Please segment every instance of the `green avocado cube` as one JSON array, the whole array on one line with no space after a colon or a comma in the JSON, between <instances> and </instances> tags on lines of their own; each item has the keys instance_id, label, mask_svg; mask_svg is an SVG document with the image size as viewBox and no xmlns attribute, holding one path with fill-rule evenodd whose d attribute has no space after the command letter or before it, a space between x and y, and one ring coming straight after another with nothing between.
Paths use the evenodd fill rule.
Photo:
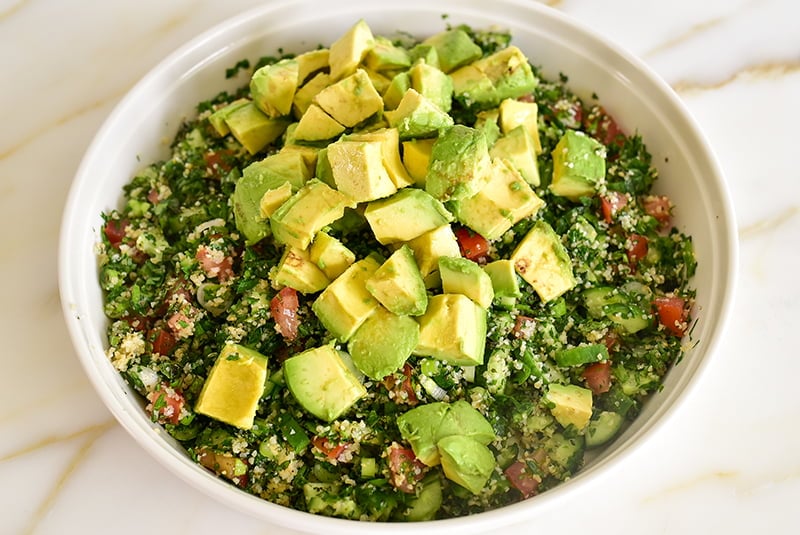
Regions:
<instances>
[{"instance_id":1,"label":"green avocado cube","mask_svg":"<svg viewBox=\"0 0 800 535\"><path fill-rule=\"evenodd\" d=\"M591 390L575 385L564 385L553 383L548 386L544 399L550 406L550 410L555 420L564 427L573 426L579 431L583 430L589 422L592 414L592 407L593 403Z\"/></svg>"},{"instance_id":2,"label":"green avocado cube","mask_svg":"<svg viewBox=\"0 0 800 535\"><path fill-rule=\"evenodd\" d=\"M345 127L338 122L315 104L310 104L305 111L302 116L294 131L295 140L313 142L329 140L338 136L345 131Z\"/></svg>"},{"instance_id":3,"label":"green avocado cube","mask_svg":"<svg viewBox=\"0 0 800 535\"><path fill-rule=\"evenodd\" d=\"M402 71L394 76L385 90L382 95L385 110L395 110L399 105L404 95L411 86L411 78L407 71Z\"/></svg>"},{"instance_id":4,"label":"green avocado cube","mask_svg":"<svg viewBox=\"0 0 800 535\"><path fill-rule=\"evenodd\" d=\"M370 317L365 320L348 341L348 350L356 367L369 378L377 381L398 370L402 367L416 346L419 338L419 326L415 320L409 316L397 315L383 308L379 307Z\"/></svg>"},{"instance_id":5,"label":"green avocado cube","mask_svg":"<svg viewBox=\"0 0 800 535\"><path fill-rule=\"evenodd\" d=\"M249 103L251 101L243 97L236 100L214 111L208 118L209 121L219 136L224 136L231 132L226 122L227 117L229 116L231 112Z\"/></svg>"},{"instance_id":6,"label":"green avocado cube","mask_svg":"<svg viewBox=\"0 0 800 535\"><path fill-rule=\"evenodd\" d=\"M326 329L342 342L346 342L367 318L376 311L381 304L366 290L366 282L380 266L379 262L370 256L352 264L338 277L327 286L312 304L312 310Z\"/></svg>"},{"instance_id":7,"label":"green avocado cube","mask_svg":"<svg viewBox=\"0 0 800 535\"><path fill-rule=\"evenodd\" d=\"M202 388L195 406L195 411L238 428L247 429L252 428L258 404L264 390L264 385L267 378L267 357L252 349L236 344L225 344L210 371Z\"/></svg>"},{"instance_id":8,"label":"green avocado cube","mask_svg":"<svg viewBox=\"0 0 800 535\"><path fill-rule=\"evenodd\" d=\"M529 61L518 47L512 45L502 49L486 57L477 60L450 73L454 87L454 97L466 105L484 108L496 107L505 99L510 98L514 99L529 94L536 88L538 81L532 71Z\"/></svg>"},{"instance_id":9,"label":"green avocado cube","mask_svg":"<svg viewBox=\"0 0 800 535\"><path fill-rule=\"evenodd\" d=\"M251 154L255 154L277 139L284 133L290 122L287 118L281 117L273 118L269 117L256 107L253 102L248 102L232 110L224 120L230 132L239 143Z\"/></svg>"},{"instance_id":10,"label":"green avocado cube","mask_svg":"<svg viewBox=\"0 0 800 535\"><path fill-rule=\"evenodd\" d=\"M540 179L535 146L530 135L523 125L519 125L503 136L498 138L490 150L490 156L495 159L506 159L517 169L527 183L537 187L540 183Z\"/></svg>"},{"instance_id":11,"label":"green avocado cube","mask_svg":"<svg viewBox=\"0 0 800 535\"><path fill-rule=\"evenodd\" d=\"M421 356L430 356L454 365L470 366L483 364L486 338L486 327L487 311L462 294L439 294L429 298L427 312L418 319L420 326L420 339L414 353Z\"/></svg>"},{"instance_id":12,"label":"green avocado cube","mask_svg":"<svg viewBox=\"0 0 800 535\"><path fill-rule=\"evenodd\" d=\"M418 316L424 313L427 307L428 298L424 281L416 262L412 249L407 245L403 245L392 254L375 272L366 282L366 288L385 308L397 315L405 315Z\"/></svg>"},{"instance_id":13,"label":"green avocado cube","mask_svg":"<svg viewBox=\"0 0 800 535\"><path fill-rule=\"evenodd\" d=\"M538 105L534 102L530 102L507 98L501 102L498 110L499 114L499 122L501 130L505 135L521 125L529 134L534 146L536 154L541 154L542 148L539 134L538 115Z\"/></svg>"},{"instance_id":14,"label":"green avocado cube","mask_svg":"<svg viewBox=\"0 0 800 535\"><path fill-rule=\"evenodd\" d=\"M453 435L441 439L437 444L440 455L443 472L448 479L465 488L475 495L479 494L488 481L496 466L496 459L490 449L469 436Z\"/></svg>"},{"instance_id":15,"label":"green avocado cube","mask_svg":"<svg viewBox=\"0 0 800 535\"><path fill-rule=\"evenodd\" d=\"M380 36L376 36L372 47L367 53L364 60L364 64L370 69L377 71L395 70L406 69L411 65L410 55L406 49L395 45L390 39Z\"/></svg>"},{"instance_id":16,"label":"green avocado cube","mask_svg":"<svg viewBox=\"0 0 800 535\"><path fill-rule=\"evenodd\" d=\"M328 345L304 351L285 360L283 364L284 379L289 390L302 407L317 418L327 422L331 422L341 416L355 403L366 394L366 389L344 361L339 351Z\"/></svg>"},{"instance_id":17,"label":"green avocado cube","mask_svg":"<svg viewBox=\"0 0 800 535\"><path fill-rule=\"evenodd\" d=\"M330 75L324 72L320 72L316 74L296 91L293 100L292 109L294 116L299 120L313 103L315 97L324 89L334 83Z\"/></svg>"},{"instance_id":18,"label":"green avocado cube","mask_svg":"<svg viewBox=\"0 0 800 535\"><path fill-rule=\"evenodd\" d=\"M559 237L548 223L540 220L536 222L531 229L517 246L510 257L518 274L532 286L543 302L548 302L558 297L578 284L573 274L571 260Z\"/></svg>"},{"instance_id":19,"label":"green avocado cube","mask_svg":"<svg viewBox=\"0 0 800 535\"><path fill-rule=\"evenodd\" d=\"M311 260L308 251L291 247L287 247L274 271L270 273L270 280L275 287L289 287L305 294L315 293L324 289L330 281L323 271Z\"/></svg>"},{"instance_id":20,"label":"green avocado cube","mask_svg":"<svg viewBox=\"0 0 800 535\"><path fill-rule=\"evenodd\" d=\"M483 132L487 139L487 143L491 149L501 135L500 127L498 123L499 119L499 111L496 107L491 109L481 111L476 114L476 120L473 126L474 128Z\"/></svg>"},{"instance_id":21,"label":"green avocado cube","mask_svg":"<svg viewBox=\"0 0 800 535\"><path fill-rule=\"evenodd\" d=\"M491 306L494 296L491 278L477 263L464 257L439 257L439 269L443 293L461 294L467 296L480 306L487 309Z\"/></svg>"},{"instance_id":22,"label":"green avocado cube","mask_svg":"<svg viewBox=\"0 0 800 535\"><path fill-rule=\"evenodd\" d=\"M275 63L261 67L253 73L250 82L250 91L254 104L269 117L277 117L289 114L298 85L299 63L293 59L283 59Z\"/></svg>"},{"instance_id":23,"label":"green avocado cube","mask_svg":"<svg viewBox=\"0 0 800 535\"><path fill-rule=\"evenodd\" d=\"M457 68L479 59L483 54L482 50L471 38L464 30L457 28L444 31L434 35L424 40L421 44L432 46L436 49L436 53L439 68L445 73L449 73Z\"/></svg>"},{"instance_id":24,"label":"green avocado cube","mask_svg":"<svg viewBox=\"0 0 800 535\"><path fill-rule=\"evenodd\" d=\"M395 109L391 111L386 111L384 115L390 126L398 129L401 140L436 136L439 132L453 125L453 118L433 101L410 87L405 93Z\"/></svg>"},{"instance_id":25,"label":"green avocado cube","mask_svg":"<svg viewBox=\"0 0 800 535\"><path fill-rule=\"evenodd\" d=\"M484 271L488 274L491 280L495 296L502 297L518 298L522 296L518 277L513 262L508 259L499 259L483 266Z\"/></svg>"},{"instance_id":26,"label":"green avocado cube","mask_svg":"<svg viewBox=\"0 0 800 535\"><path fill-rule=\"evenodd\" d=\"M289 245L298 249L306 249L316 234L325 227L343 216L345 208L354 208L357 204L346 195L330 187L317 179L311 179L288 200L275 211L270 218L270 226L274 238L278 243Z\"/></svg>"},{"instance_id":27,"label":"green avocado cube","mask_svg":"<svg viewBox=\"0 0 800 535\"><path fill-rule=\"evenodd\" d=\"M419 61L423 61L427 64L434 67L440 68L438 55L436 47L430 44L419 43L419 44L413 46L409 51L411 63L413 64Z\"/></svg>"},{"instance_id":28,"label":"green avocado cube","mask_svg":"<svg viewBox=\"0 0 800 535\"><path fill-rule=\"evenodd\" d=\"M493 160L491 164L488 183L476 194L469 198L454 202L450 205L457 220L490 241L498 239L515 224L524 218L534 215L544 204L518 172L508 160Z\"/></svg>"},{"instance_id":29,"label":"green avocado cube","mask_svg":"<svg viewBox=\"0 0 800 535\"><path fill-rule=\"evenodd\" d=\"M605 162L606 149L601 143L580 131L572 130L567 130L552 151L553 167L553 177L549 188L552 193L575 201L582 196L592 196L596 194L598 185L604 180L606 171Z\"/></svg>"},{"instance_id":30,"label":"green avocado cube","mask_svg":"<svg viewBox=\"0 0 800 535\"><path fill-rule=\"evenodd\" d=\"M457 239L450 225L446 224L425 233L414 239L407 242L407 245L411 248L420 271L423 277L428 277L432 274L438 274L438 266L439 258L444 257L451 257L460 255L460 250ZM434 287L430 285L426 287Z\"/></svg>"},{"instance_id":31,"label":"green avocado cube","mask_svg":"<svg viewBox=\"0 0 800 535\"><path fill-rule=\"evenodd\" d=\"M364 59L375 43L375 39L371 30L366 22L362 19L357 22L344 34L330 46L329 55L330 72L333 79L338 80L352 74Z\"/></svg>"},{"instance_id":32,"label":"green avocado cube","mask_svg":"<svg viewBox=\"0 0 800 535\"><path fill-rule=\"evenodd\" d=\"M385 169L396 188L400 189L410 185L414 184L414 180L410 175L401 158L399 132L396 128L382 128L373 131L347 135L345 140L350 141L377 141L381 143L382 155L382 161Z\"/></svg>"},{"instance_id":33,"label":"green avocado cube","mask_svg":"<svg viewBox=\"0 0 800 535\"><path fill-rule=\"evenodd\" d=\"M381 96L375 88L367 73L362 68L349 76L321 90L314 98L312 102L316 104L339 123L349 128L353 127L379 112L383 110L384 105Z\"/></svg>"},{"instance_id":34,"label":"green avocado cube","mask_svg":"<svg viewBox=\"0 0 800 535\"><path fill-rule=\"evenodd\" d=\"M489 179L490 158L486 138L482 131L463 125L455 125L442 132L432 146L432 151L425 182L425 191L441 201L465 199L474 195L484 187Z\"/></svg>"},{"instance_id":35,"label":"green avocado cube","mask_svg":"<svg viewBox=\"0 0 800 535\"><path fill-rule=\"evenodd\" d=\"M384 245L412 240L427 232L437 228L452 221L452 216L442 203L421 189L413 188L404 188L390 197L370 202L365 209L364 214L377 241Z\"/></svg>"},{"instance_id":36,"label":"green avocado cube","mask_svg":"<svg viewBox=\"0 0 800 535\"><path fill-rule=\"evenodd\" d=\"M384 163L384 147L382 141L357 141L345 139L341 139L327 146L326 154L331 170L332 177L337 189L357 202L365 202L390 196L397 191L397 187L391 177Z\"/></svg>"},{"instance_id":37,"label":"green avocado cube","mask_svg":"<svg viewBox=\"0 0 800 535\"><path fill-rule=\"evenodd\" d=\"M324 232L319 232L314 239L309 249L309 258L329 279L333 280L344 272L348 267L354 263L356 259L355 254L340 241Z\"/></svg>"},{"instance_id":38,"label":"green avocado cube","mask_svg":"<svg viewBox=\"0 0 800 535\"><path fill-rule=\"evenodd\" d=\"M430 138L426 139L417 139L402 141L402 160L406 169L416 185L424 188L425 181L431 156L433 143L435 142L435 138Z\"/></svg>"},{"instance_id":39,"label":"green avocado cube","mask_svg":"<svg viewBox=\"0 0 800 535\"><path fill-rule=\"evenodd\" d=\"M425 97L429 99L445 112L449 112L452 105L453 87L451 78L440 70L423 62L417 62L408 72L410 79L411 87Z\"/></svg>"},{"instance_id":40,"label":"green avocado cube","mask_svg":"<svg viewBox=\"0 0 800 535\"><path fill-rule=\"evenodd\" d=\"M325 48L320 48L299 54L294 58L298 65L298 84L303 84L308 77L328 67L329 65L330 50Z\"/></svg>"}]
</instances>

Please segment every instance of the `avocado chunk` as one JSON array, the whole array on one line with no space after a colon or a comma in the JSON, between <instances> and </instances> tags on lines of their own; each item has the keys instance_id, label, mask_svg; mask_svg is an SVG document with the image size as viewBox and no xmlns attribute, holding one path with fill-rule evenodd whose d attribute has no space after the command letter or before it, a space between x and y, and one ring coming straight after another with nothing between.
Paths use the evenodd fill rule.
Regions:
<instances>
[{"instance_id":1,"label":"avocado chunk","mask_svg":"<svg viewBox=\"0 0 800 535\"><path fill-rule=\"evenodd\" d=\"M469 36L464 30L457 28L444 31L434 35L424 40L421 44L431 46L435 48L438 61L438 66L443 72L448 73L459 67L470 63L482 57L482 50Z\"/></svg>"},{"instance_id":2,"label":"avocado chunk","mask_svg":"<svg viewBox=\"0 0 800 535\"><path fill-rule=\"evenodd\" d=\"M321 229L342 217L346 207L354 208L357 204L346 195L330 187L317 179L311 179L287 201L280 206L270 217L270 225L274 238L278 243L290 245L298 249L306 249L314 237Z\"/></svg>"},{"instance_id":3,"label":"avocado chunk","mask_svg":"<svg viewBox=\"0 0 800 535\"><path fill-rule=\"evenodd\" d=\"M450 73L454 87L454 97L468 107L475 106L482 109L497 107L505 98L517 98L531 93L536 87L538 82L525 55L514 45L502 49L490 55L463 66Z\"/></svg>"},{"instance_id":4,"label":"avocado chunk","mask_svg":"<svg viewBox=\"0 0 800 535\"><path fill-rule=\"evenodd\" d=\"M251 154L256 154L283 134L290 122L286 117L270 118L255 106L252 100L230 111L224 121L233 137Z\"/></svg>"},{"instance_id":5,"label":"avocado chunk","mask_svg":"<svg viewBox=\"0 0 800 535\"><path fill-rule=\"evenodd\" d=\"M345 363L338 351L329 345L309 349L287 359L283 365L284 378L291 393L304 409L321 420L331 422L343 414L356 402L366 394L366 389Z\"/></svg>"},{"instance_id":6,"label":"avocado chunk","mask_svg":"<svg viewBox=\"0 0 800 535\"><path fill-rule=\"evenodd\" d=\"M534 214L545 204L536 194L513 166L506 160L493 160L491 164L488 183L474 196L450 204L457 218L461 223L491 241L499 238L515 224L521 220Z\"/></svg>"},{"instance_id":7,"label":"avocado chunk","mask_svg":"<svg viewBox=\"0 0 800 535\"><path fill-rule=\"evenodd\" d=\"M299 54L294 58L298 65L298 85L302 84L313 74L317 73L329 66L330 50L326 48L320 48Z\"/></svg>"},{"instance_id":8,"label":"avocado chunk","mask_svg":"<svg viewBox=\"0 0 800 535\"><path fill-rule=\"evenodd\" d=\"M366 288L385 308L395 314L417 316L423 314L427 307L428 298L423 278L415 261L413 251L407 245L403 245L394 252L375 272L366 282Z\"/></svg>"},{"instance_id":9,"label":"avocado chunk","mask_svg":"<svg viewBox=\"0 0 800 535\"><path fill-rule=\"evenodd\" d=\"M573 274L571 260L559 237L548 223L540 220L536 222L520 243L516 247L510 258L520 276L532 286L544 303L558 297L575 286L577 282Z\"/></svg>"},{"instance_id":10,"label":"avocado chunk","mask_svg":"<svg viewBox=\"0 0 800 535\"><path fill-rule=\"evenodd\" d=\"M434 46L430 44L418 43L409 50L410 59L412 64L422 60L427 64L434 67L440 68L439 60L437 50Z\"/></svg>"},{"instance_id":11,"label":"avocado chunk","mask_svg":"<svg viewBox=\"0 0 800 535\"><path fill-rule=\"evenodd\" d=\"M497 139L495 143L490 150L490 157L497 159L506 159L517 169L527 183L537 187L540 183L540 179L535 147L532 139L528 132L523 125L520 125L510 131L505 135Z\"/></svg>"},{"instance_id":12,"label":"avocado chunk","mask_svg":"<svg viewBox=\"0 0 800 535\"><path fill-rule=\"evenodd\" d=\"M250 100L245 98L240 98L214 111L208 118L210 124L212 125L219 136L224 136L231 132L226 122L227 117L229 116L231 112L241 107L250 102Z\"/></svg>"},{"instance_id":13,"label":"avocado chunk","mask_svg":"<svg viewBox=\"0 0 800 535\"><path fill-rule=\"evenodd\" d=\"M399 105L406 92L411 86L411 78L407 71L401 71L394 76L390 81L388 86L382 94L385 110L395 110Z\"/></svg>"},{"instance_id":14,"label":"avocado chunk","mask_svg":"<svg viewBox=\"0 0 800 535\"><path fill-rule=\"evenodd\" d=\"M442 487L439 475L434 473L428 475L419 482L416 497L412 498L402 516L403 520L412 522L430 520L434 519L436 513L442 505Z\"/></svg>"},{"instance_id":15,"label":"avocado chunk","mask_svg":"<svg viewBox=\"0 0 800 535\"><path fill-rule=\"evenodd\" d=\"M500 127L498 123L499 119L499 108L492 108L490 109L481 111L476 114L476 119L473 127L484 132L489 146L493 147L497 140L501 135Z\"/></svg>"},{"instance_id":16,"label":"avocado chunk","mask_svg":"<svg viewBox=\"0 0 800 535\"><path fill-rule=\"evenodd\" d=\"M416 346L419 338L419 326L415 320L408 316L399 316L380 307L370 317L365 320L348 341L348 350L356 367L370 379L379 380L401 368Z\"/></svg>"},{"instance_id":17,"label":"avocado chunk","mask_svg":"<svg viewBox=\"0 0 800 535\"><path fill-rule=\"evenodd\" d=\"M269 156L244 168L241 178L237 181L232 198L236 227L244 235L247 244L251 245L271 234L269 221L263 217L261 208L262 200L268 192L282 189L288 183L292 191L296 191L303 186L311 174L309 169L301 155L297 153L284 153L280 152ZM272 197L280 197L281 193L271 193Z\"/></svg>"},{"instance_id":18,"label":"avocado chunk","mask_svg":"<svg viewBox=\"0 0 800 535\"><path fill-rule=\"evenodd\" d=\"M383 111L383 101L380 95L373 85L368 75L362 68L349 76L321 90L312 101L338 122L348 128L353 127L379 112Z\"/></svg>"},{"instance_id":19,"label":"avocado chunk","mask_svg":"<svg viewBox=\"0 0 800 535\"><path fill-rule=\"evenodd\" d=\"M271 283L277 287L287 286L305 294L315 293L324 289L330 281L324 272L319 269L316 264L312 262L307 251L288 246L282 256L276 269L270 275Z\"/></svg>"},{"instance_id":20,"label":"avocado chunk","mask_svg":"<svg viewBox=\"0 0 800 535\"><path fill-rule=\"evenodd\" d=\"M329 279L333 280L343 273L347 268L355 262L355 254L340 241L324 232L319 232L310 247L309 252L309 258Z\"/></svg>"},{"instance_id":21,"label":"avocado chunk","mask_svg":"<svg viewBox=\"0 0 800 535\"><path fill-rule=\"evenodd\" d=\"M605 148L601 143L580 131L572 130L567 130L552 151L553 167L553 177L549 188L552 193L575 201L582 196L595 196L599 184L605 177Z\"/></svg>"},{"instance_id":22,"label":"avocado chunk","mask_svg":"<svg viewBox=\"0 0 800 535\"><path fill-rule=\"evenodd\" d=\"M538 127L538 105L534 102L530 102L507 98L500 103L499 110L499 118L500 128L503 133L507 134L521 125L529 134L534 146L536 154L540 154L542 150Z\"/></svg>"},{"instance_id":23,"label":"avocado chunk","mask_svg":"<svg viewBox=\"0 0 800 535\"><path fill-rule=\"evenodd\" d=\"M453 435L441 439L437 444L440 453L443 472L447 478L475 494L479 494L488 481L496 465L495 457L489 448L469 436Z\"/></svg>"},{"instance_id":24,"label":"avocado chunk","mask_svg":"<svg viewBox=\"0 0 800 535\"><path fill-rule=\"evenodd\" d=\"M449 112L452 106L453 86L450 77L437 68L420 61L416 63L409 69L408 73L410 77L411 87L424 96L429 99L445 112Z\"/></svg>"},{"instance_id":25,"label":"avocado chunk","mask_svg":"<svg viewBox=\"0 0 800 535\"><path fill-rule=\"evenodd\" d=\"M261 67L253 73L250 82L250 91L254 104L269 117L279 117L290 113L294 96L298 86L299 64L295 59L283 59L275 63Z\"/></svg>"},{"instance_id":26,"label":"avocado chunk","mask_svg":"<svg viewBox=\"0 0 800 535\"><path fill-rule=\"evenodd\" d=\"M405 167L416 185L424 188L425 181L431 156L433 143L437 140L435 138L419 139L402 141L403 153L402 160Z\"/></svg>"},{"instance_id":27,"label":"avocado chunk","mask_svg":"<svg viewBox=\"0 0 800 535\"><path fill-rule=\"evenodd\" d=\"M485 347L487 314L485 309L476 304L466 296L459 294L439 294L429 298L427 312L419 318L420 330L420 339L414 353L421 356L430 356L454 365L470 366L483 364Z\"/></svg>"},{"instance_id":28,"label":"avocado chunk","mask_svg":"<svg viewBox=\"0 0 800 535\"><path fill-rule=\"evenodd\" d=\"M455 125L442 132L433 145L425 183L425 190L440 201L457 200L471 197L480 191L489 179L490 158L486 138L482 131L463 125Z\"/></svg>"},{"instance_id":29,"label":"avocado chunk","mask_svg":"<svg viewBox=\"0 0 800 535\"><path fill-rule=\"evenodd\" d=\"M397 189L400 189L410 185L414 184L414 180L409 174L402 161L400 154L400 144L399 133L396 128L383 128L369 132L361 133L347 135L345 139L349 141L376 141L381 143L383 164L387 173Z\"/></svg>"},{"instance_id":30,"label":"avocado chunk","mask_svg":"<svg viewBox=\"0 0 800 535\"><path fill-rule=\"evenodd\" d=\"M592 391L576 385L563 385L551 383L545 395L545 400L550 406L550 410L554 418L564 427L573 426L579 431L584 429L589 422L592 414Z\"/></svg>"},{"instance_id":31,"label":"avocado chunk","mask_svg":"<svg viewBox=\"0 0 800 535\"><path fill-rule=\"evenodd\" d=\"M491 278L476 262L463 257L439 257L439 271L441 278L442 289L444 293L462 294L468 297L481 307L487 309L491 306L494 296Z\"/></svg>"},{"instance_id":32,"label":"avocado chunk","mask_svg":"<svg viewBox=\"0 0 800 535\"><path fill-rule=\"evenodd\" d=\"M303 114L294 132L295 139L302 141L307 141L311 142L328 140L337 137L345 131L345 127L335 120L318 106L312 103L307 108Z\"/></svg>"},{"instance_id":33,"label":"avocado chunk","mask_svg":"<svg viewBox=\"0 0 800 535\"><path fill-rule=\"evenodd\" d=\"M364 211L364 215L368 222L377 241L383 244L388 244L412 240L427 232L452 221L452 217L443 204L424 191L416 188L405 188L390 197L370 202Z\"/></svg>"},{"instance_id":34,"label":"avocado chunk","mask_svg":"<svg viewBox=\"0 0 800 535\"><path fill-rule=\"evenodd\" d=\"M483 267L484 271L488 274L491 280L495 296L502 297L518 298L522 296L518 277L513 263L508 259L499 259L488 264Z\"/></svg>"},{"instance_id":35,"label":"avocado chunk","mask_svg":"<svg viewBox=\"0 0 800 535\"><path fill-rule=\"evenodd\" d=\"M267 378L267 358L255 350L236 344L229 343L224 345L209 373L199 395L195 407L195 411L238 428L245 429L252 428L257 407L264 390L264 385Z\"/></svg>"},{"instance_id":36,"label":"avocado chunk","mask_svg":"<svg viewBox=\"0 0 800 535\"><path fill-rule=\"evenodd\" d=\"M345 139L341 139L327 146L326 153L331 170L332 177L338 190L347 195L357 202L365 202L390 196L398 190L384 165L384 149L382 141L353 141Z\"/></svg>"},{"instance_id":37,"label":"avocado chunk","mask_svg":"<svg viewBox=\"0 0 800 535\"><path fill-rule=\"evenodd\" d=\"M320 72L316 74L296 91L294 96L292 108L293 114L297 119L301 119L313 102L316 95L328 86L332 85L333 81L328 73Z\"/></svg>"},{"instance_id":38,"label":"avocado chunk","mask_svg":"<svg viewBox=\"0 0 800 535\"><path fill-rule=\"evenodd\" d=\"M409 88L405 93L395 109L383 113L390 126L398 129L401 140L431 137L438 135L440 131L454 125L452 117L438 106L435 102L421 94L413 88Z\"/></svg>"},{"instance_id":39,"label":"avocado chunk","mask_svg":"<svg viewBox=\"0 0 800 535\"><path fill-rule=\"evenodd\" d=\"M333 79L338 80L352 74L364 59L375 43L375 39L367 23L362 18L352 26L349 30L330 46L329 55L330 72Z\"/></svg>"},{"instance_id":40,"label":"avocado chunk","mask_svg":"<svg viewBox=\"0 0 800 535\"><path fill-rule=\"evenodd\" d=\"M380 36L375 36L373 45L369 50L366 55L363 62L368 68L378 72L383 71L389 71L405 69L411 66L411 62L410 55L406 49L395 45L390 39Z\"/></svg>"},{"instance_id":41,"label":"avocado chunk","mask_svg":"<svg viewBox=\"0 0 800 535\"><path fill-rule=\"evenodd\" d=\"M275 189L268 190L263 194L259 203L259 213L262 219L268 219L275 211L275 210L292 196L292 185L288 182L286 182L282 185Z\"/></svg>"},{"instance_id":42,"label":"avocado chunk","mask_svg":"<svg viewBox=\"0 0 800 535\"><path fill-rule=\"evenodd\" d=\"M346 342L358 328L380 305L366 289L366 282L379 267L380 263L370 256L352 264L319 295L312 305L312 310L326 329L342 342Z\"/></svg>"},{"instance_id":43,"label":"avocado chunk","mask_svg":"<svg viewBox=\"0 0 800 535\"><path fill-rule=\"evenodd\" d=\"M420 272L424 278L434 273L438 273L438 266L439 258L444 257L452 257L461 255L457 239L450 225L446 224L421 235L414 239L407 242L407 244L412 250Z\"/></svg>"}]
</instances>

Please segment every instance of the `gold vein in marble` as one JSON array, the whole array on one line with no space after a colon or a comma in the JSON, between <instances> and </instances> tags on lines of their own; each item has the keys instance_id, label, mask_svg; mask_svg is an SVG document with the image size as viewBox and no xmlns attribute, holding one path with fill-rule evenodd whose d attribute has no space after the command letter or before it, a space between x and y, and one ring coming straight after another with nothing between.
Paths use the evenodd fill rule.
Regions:
<instances>
[{"instance_id":1,"label":"gold vein in marble","mask_svg":"<svg viewBox=\"0 0 800 535\"><path fill-rule=\"evenodd\" d=\"M671 86L678 93L684 95L689 93L716 90L735 82L745 78L749 78L758 80L779 78L800 72L800 60L795 61L777 62L772 62L750 65L734 73L727 78L716 82L706 84L689 81L679 81Z\"/></svg>"},{"instance_id":2,"label":"gold vein in marble","mask_svg":"<svg viewBox=\"0 0 800 535\"><path fill-rule=\"evenodd\" d=\"M740 474L738 472L725 470L717 470L674 485L666 488L652 495L646 496L641 500L643 504L651 503L674 494L684 492L693 488L709 482L716 482L732 480L738 478Z\"/></svg>"},{"instance_id":3,"label":"gold vein in marble","mask_svg":"<svg viewBox=\"0 0 800 535\"><path fill-rule=\"evenodd\" d=\"M800 215L800 206L792 206L771 217L760 220L739 230L739 237L743 240L755 237L765 232L771 231L789 222L796 217Z\"/></svg>"},{"instance_id":4,"label":"gold vein in marble","mask_svg":"<svg viewBox=\"0 0 800 535\"><path fill-rule=\"evenodd\" d=\"M3 11L0 11L0 21L2 21L7 18L8 18L19 10L23 5L27 3L27 0L21 0L11 5Z\"/></svg>"}]
</instances>

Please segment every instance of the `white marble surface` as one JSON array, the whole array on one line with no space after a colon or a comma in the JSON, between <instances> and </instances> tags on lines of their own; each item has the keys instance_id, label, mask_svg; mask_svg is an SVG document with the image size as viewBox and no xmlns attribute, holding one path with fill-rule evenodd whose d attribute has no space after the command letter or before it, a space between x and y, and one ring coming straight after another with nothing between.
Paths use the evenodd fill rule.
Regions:
<instances>
[{"instance_id":1,"label":"white marble surface","mask_svg":"<svg viewBox=\"0 0 800 535\"><path fill-rule=\"evenodd\" d=\"M800 270L800 180L797 127L800 122L800 4L794 0L613 0L570 0L549 2L639 55L673 86L703 127L722 162L737 212L741 259L736 304L726 337L700 383L670 421L599 489L579 495L537 518L534 526L508 528L502 533L612 533L617 534L800 533L800 398L797 394L800 359L794 339L800 325L800 287L793 278ZM0 329L0 533L238 533L283 533L212 501L165 471L128 436L99 401L71 348L59 306L56 266L57 242L61 212L69 184L88 143L112 107L143 74L177 46L221 20L259 3L254 0L99 1L0 0L0 270L3 304Z\"/></svg>"}]
</instances>

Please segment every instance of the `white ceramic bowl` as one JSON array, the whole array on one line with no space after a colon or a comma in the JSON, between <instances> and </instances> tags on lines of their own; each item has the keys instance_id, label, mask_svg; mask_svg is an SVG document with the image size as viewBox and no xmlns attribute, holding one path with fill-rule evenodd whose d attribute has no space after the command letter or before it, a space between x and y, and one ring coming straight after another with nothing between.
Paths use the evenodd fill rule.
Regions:
<instances>
[{"instance_id":1,"label":"white ceramic bowl","mask_svg":"<svg viewBox=\"0 0 800 535\"><path fill-rule=\"evenodd\" d=\"M110 115L86 153L71 190L63 218L59 269L63 311L78 355L100 396L127 431L168 469L216 499L269 522L314 533L397 533L403 531L478 532L532 517L546 508L556 507L566 494L613 476L613 469L624 465L625 457L659 427L682 399L717 346L730 311L736 266L737 248L732 207L719 167L705 138L672 90L639 60L561 14L529 0L450 0L446 1L412 0L388 4L367 0L344 0L332 3L301 1L272 2L217 26L169 56L133 88ZM148 419L137 396L124 382L106 358L106 323L98 280L95 244L100 241L101 213L119 206L122 187L143 164L168 155L165 139L172 139L183 118L192 115L195 103L241 82L224 81L223 70L242 58L257 58L282 49L298 52L332 42L360 18L364 18L376 34L392 34L401 29L421 37L441 31L445 23L465 23L481 29L494 25L512 30L513 40L550 79L561 73L568 75L570 88L585 99L594 92L626 131L640 131L662 175L655 188L671 197L677 207L675 223L693 238L699 265L693 285L697 290L695 344L667 376L663 391L653 397L630 428L567 483L525 502L470 517L410 525L364 523L320 517L274 505L238 490L191 461L181 446Z\"/></svg>"}]
</instances>

